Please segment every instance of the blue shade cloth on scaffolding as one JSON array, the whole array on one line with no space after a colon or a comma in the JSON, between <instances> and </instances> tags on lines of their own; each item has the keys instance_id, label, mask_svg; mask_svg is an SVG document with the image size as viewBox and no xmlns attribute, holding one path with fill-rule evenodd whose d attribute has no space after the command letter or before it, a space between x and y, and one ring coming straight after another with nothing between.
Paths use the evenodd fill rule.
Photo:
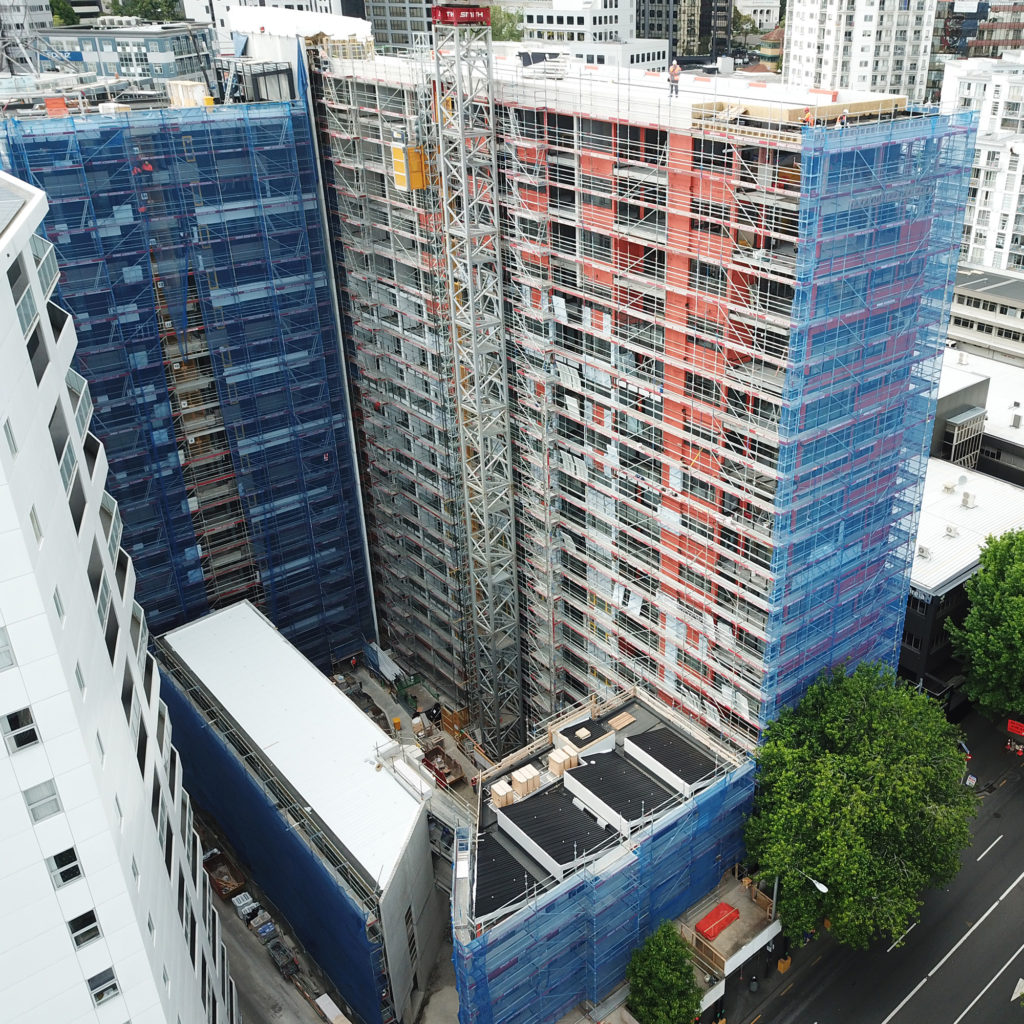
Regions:
<instances>
[{"instance_id":1,"label":"blue shade cloth on scaffolding","mask_svg":"<svg viewBox=\"0 0 1024 1024\"><path fill-rule=\"evenodd\" d=\"M213 816L242 861L242 867L286 917L295 934L364 1024L381 1024L378 973L381 950L369 941L367 915L337 877L282 818L273 798L257 783L240 760L165 673L161 672L161 694L173 723L174 742L182 761L184 786L196 806Z\"/></svg>"},{"instance_id":2,"label":"blue shade cloth on scaffolding","mask_svg":"<svg viewBox=\"0 0 1024 1024\"><path fill-rule=\"evenodd\" d=\"M767 621L761 728L798 699L820 673L839 663L863 660L898 661L920 501L934 415L935 395L957 261L976 130L972 114L901 117L834 130L821 127L802 132L798 241L793 285L762 296L765 310L784 303L791 318L789 354L777 409L779 452L771 570L775 578Z\"/></svg>"},{"instance_id":3,"label":"blue shade cloth on scaffolding","mask_svg":"<svg viewBox=\"0 0 1024 1024\"><path fill-rule=\"evenodd\" d=\"M597 1004L622 982L631 953L663 920L673 918L711 891L742 856L742 829L753 799L753 764L748 763L673 811L614 855L608 854L533 900L525 907L466 942L461 940L457 928L454 952L461 1024L537 1024L556 1020L585 999Z\"/></svg>"},{"instance_id":4,"label":"blue shade cloth on scaffolding","mask_svg":"<svg viewBox=\"0 0 1024 1024\"><path fill-rule=\"evenodd\" d=\"M297 101L7 121L0 128L4 167L48 192L46 228L62 269L60 300L74 315L79 338L75 367L89 380L95 403L94 427L109 454L111 491L122 509L125 547L135 562L138 597L156 634L247 596L321 669L349 656L375 636L349 410L306 104Z\"/></svg>"}]
</instances>

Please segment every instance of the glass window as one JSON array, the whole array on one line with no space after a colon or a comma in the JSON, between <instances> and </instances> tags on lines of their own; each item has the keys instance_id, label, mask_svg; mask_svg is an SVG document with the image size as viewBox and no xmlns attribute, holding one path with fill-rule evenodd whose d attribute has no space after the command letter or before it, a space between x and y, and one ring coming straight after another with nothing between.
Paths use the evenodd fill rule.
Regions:
<instances>
[{"instance_id":1,"label":"glass window","mask_svg":"<svg viewBox=\"0 0 1024 1024\"><path fill-rule=\"evenodd\" d=\"M26 804L34 822L39 822L60 812L62 808L54 781L50 779L28 789L23 792Z\"/></svg>"},{"instance_id":2,"label":"glass window","mask_svg":"<svg viewBox=\"0 0 1024 1024\"><path fill-rule=\"evenodd\" d=\"M13 754L26 747L31 746L39 742L39 735L30 709L28 707L0 716L0 729L9 753Z\"/></svg>"},{"instance_id":3,"label":"glass window","mask_svg":"<svg viewBox=\"0 0 1024 1024\"><path fill-rule=\"evenodd\" d=\"M46 859L51 879L55 889L59 888L82 876L82 871L75 848L71 847Z\"/></svg>"},{"instance_id":4,"label":"glass window","mask_svg":"<svg viewBox=\"0 0 1024 1024\"><path fill-rule=\"evenodd\" d=\"M109 968L87 979L93 1001L97 1006L117 995L119 991L118 985L112 968Z\"/></svg>"},{"instance_id":5,"label":"glass window","mask_svg":"<svg viewBox=\"0 0 1024 1024\"><path fill-rule=\"evenodd\" d=\"M80 948L99 938L101 934L95 912L90 910L74 918L67 922L72 939L76 947Z\"/></svg>"}]
</instances>

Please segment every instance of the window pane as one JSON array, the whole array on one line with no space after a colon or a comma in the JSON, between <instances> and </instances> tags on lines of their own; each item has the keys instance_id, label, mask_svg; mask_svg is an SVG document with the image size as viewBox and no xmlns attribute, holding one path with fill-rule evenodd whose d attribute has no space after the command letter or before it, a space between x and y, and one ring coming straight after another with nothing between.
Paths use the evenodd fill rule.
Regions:
<instances>
[{"instance_id":1,"label":"window pane","mask_svg":"<svg viewBox=\"0 0 1024 1024\"><path fill-rule=\"evenodd\" d=\"M30 709L25 708L0 717L0 730L3 734L8 751L12 754L23 748L39 743L39 736Z\"/></svg>"},{"instance_id":2,"label":"window pane","mask_svg":"<svg viewBox=\"0 0 1024 1024\"><path fill-rule=\"evenodd\" d=\"M82 873L75 848L73 847L47 858L51 879L55 888L59 888L80 877Z\"/></svg>"}]
</instances>

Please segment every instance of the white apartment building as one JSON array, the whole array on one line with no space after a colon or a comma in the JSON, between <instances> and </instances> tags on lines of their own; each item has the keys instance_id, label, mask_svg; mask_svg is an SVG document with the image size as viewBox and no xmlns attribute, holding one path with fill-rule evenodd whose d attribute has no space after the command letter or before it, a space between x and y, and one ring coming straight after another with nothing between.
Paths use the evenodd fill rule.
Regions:
<instances>
[{"instance_id":1,"label":"white apartment building","mask_svg":"<svg viewBox=\"0 0 1024 1024\"><path fill-rule=\"evenodd\" d=\"M231 1024L238 1019L232 983L186 794L153 659L148 654L145 615L134 599L135 579L131 559L120 546L121 522L116 502L103 490L108 469L103 447L89 430L92 403L87 384L70 366L77 342L73 321L51 298L59 274L52 245L36 234L48 206L42 192L0 173L0 247L6 272L0 285L0 482L0 904L4 912L4 939L0 943L0 1003L4 1024L201 1024Z\"/></svg>"},{"instance_id":2,"label":"white apartment building","mask_svg":"<svg viewBox=\"0 0 1024 1024\"><path fill-rule=\"evenodd\" d=\"M787 9L783 81L787 84L831 90L846 88L893 93L906 96L911 103L922 103L926 92L927 74L937 0L835 0L826 4L818 0L792 0Z\"/></svg>"},{"instance_id":3,"label":"white apartment building","mask_svg":"<svg viewBox=\"0 0 1024 1024\"><path fill-rule=\"evenodd\" d=\"M668 39L637 38L636 0L538 0L524 4L522 12L523 38L516 49L542 51L553 50L593 65L623 66L653 70L666 70L669 62Z\"/></svg>"},{"instance_id":4,"label":"white apartment building","mask_svg":"<svg viewBox=\"0 0 1024 1024\"><path fill-rule=\"evenodd\" d=\"M202 23L209 23L214 26L217 52L223 55L234 55L234 45L227 11L233 7L277 8L291 12L299 11L320 14L348 15L356 17L363 17L363 0L264 0L182 0L185 18Z\"/></svg>"},{"instance_id":5,"label":"white apartment building","mask_svg":"<svg viewBox=\"0 0 1024 1024\"><path fill-rule=\"evenodd\" d=\"M1022 180L1024 149L1024 52L1011 52L999 59L979 57L945 64L940 104L943 113L961 109L975 109L979 115L974 167L969 189L961 249L961 264L1024 275L1024 184Z\"/></svg>"}]
</instances>

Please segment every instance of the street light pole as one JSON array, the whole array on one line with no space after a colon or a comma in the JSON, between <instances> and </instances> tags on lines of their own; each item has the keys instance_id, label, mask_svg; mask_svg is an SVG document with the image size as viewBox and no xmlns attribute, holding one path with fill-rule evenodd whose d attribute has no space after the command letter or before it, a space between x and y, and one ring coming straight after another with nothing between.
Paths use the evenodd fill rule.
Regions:
<instances>
[{"instance_id":1,"label":"street light pole","mask_svg":"<svg viewBox=\"0 0 1024 1024\"><path fill-rule=\"evenodd\" d=\"M829 891L827 886L812 877L797 867L792 869L810 881L815 888L822 894L827 894ZM779 875L776 875L774 880L771 915L769 920L774 921L777 915L777 901L779 886Z\"/></svg>"},{"instance_id":2,"label":"street light pole","mask_svg":"<svg viewBox=\"0 0 1024 1024\"><path fill-rule=\"evenodd\" d=\"M795 868L796 871L812 883L812 884L821 894L827 894L829 891L827 886L813 878L801 869Z\"/></svg>"}]
</instances>

